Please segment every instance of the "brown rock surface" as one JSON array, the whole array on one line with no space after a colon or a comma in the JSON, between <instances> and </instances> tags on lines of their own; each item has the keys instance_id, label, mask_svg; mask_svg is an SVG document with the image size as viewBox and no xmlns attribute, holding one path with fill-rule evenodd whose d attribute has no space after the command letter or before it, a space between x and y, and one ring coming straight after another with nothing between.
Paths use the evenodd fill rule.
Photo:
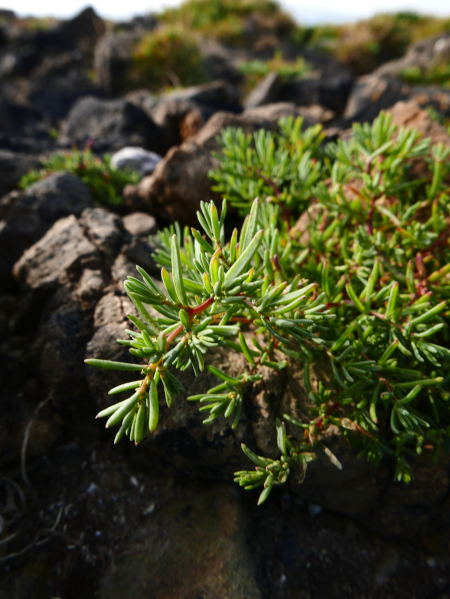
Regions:
<instances>
[{"instance_id":1,"label":"brown rock surface","mask_svg":"<svg viewBox=\"0 0 450 599\"><path fill-rule=\"evenodd\" d=\"M108 570L102 578L100 586L100 598L119 599L126 597L164 599L171 597L182 599L193 599L198 596L207 599L259 599L263 596L255 577L255 570L251 551L246 541L245 519L237 491L225 485L215 485L207 487L197 486L185 488L182 494L161 507L130 535L127 552L117 558L113 567Z\"/></svg>"},{"instance_id":2,"label":"brown rock surface","mask_svg":"<svg viewBox=\"0 0 450 599\"><path fill-rule=\"evenodd\" d=\"M196 213L201 201L208 201L212 198L218 199L211 191L211 184L207 176L209 170L215 167L215 161L211 154L215 151L219 151L220 147L216 139L220 132L227 127L240 127L247 133L251 133L261 128L274 130L277 126L277 121L283 116L300 116L301 112L291 103L279 103L250 109L239 115L221 112L215 114L198 133L180 146L172 148L150 177L144 178L138 186L137 193L148 206L152 213L165 219L178 220L182 223L197 224ZM305 126L312 124L312 119L305 117Z\"/></svg>"},{"instance_id":3,"label":"brown rock surface","mask_svg":"<svg viewBox=\"0 0 450 599\"><path fill-rule=\"evenodd\" d=\"M378 75L388 77L398 77L405 69L413 67L426 72L435 64L449 59L450 55L450 38L449 33L420 40L410 46L405 55L399 59L390 61L378 68L375 72Z\"/></svg>"},{"instance_id":4,"label":"brown rock surface","mask_svg":"<svg viewBox=\"0 0 450 599\"><path fill-rule=\"evenodd\" d=\"M427 111L423 109L414 101L403 101L395 104L389 111L393 117L393 123L399 127L412 128L417 129L426 138L430 138L432 145L443 143L450 148L450 136L444 127L431 118Z\"/></svg>"},{"instance_id":5,"label":"brown rock surface","mask_svg":"<svg viewBox=\"0 0 450 599\"><path fill-rule=\"evenodd\" d=\"M5 220L0 221L0 250L2 257L0 264L0 286L5 290L11 286L13 265L21 256L23 252L42 237L58 219L72 214L79 216L84 209L93 205L93 200L87 187L74 175L67 173L56 173L36 183L26 190L22 191L14 191L3 198L0 204L0 215Z\"/></svg>"}]
</instances>

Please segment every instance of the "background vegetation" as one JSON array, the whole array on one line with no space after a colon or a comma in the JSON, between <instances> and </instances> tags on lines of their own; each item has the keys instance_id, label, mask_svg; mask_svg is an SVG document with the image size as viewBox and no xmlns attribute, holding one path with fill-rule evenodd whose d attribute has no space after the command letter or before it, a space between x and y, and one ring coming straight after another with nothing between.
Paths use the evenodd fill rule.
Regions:
<instances>
[{"instance_id":1,"label":"background vegetation","mask_svg":"<svg viewBox=\"0 0 450 599\"><path fill-rule=\"evenodd\" d=\"M81 179L89 188L94 199L100 204L114 208L120 206L123 202L122 193L124 188L128 183L137 184L139 180L139 174L130 170L125 171L116 169L110 165L110 155L105 155L101 158L93 155L91 151L88 149L83 151L73 150L72 152L56 153L43 162L43 166L40 170L31 171L22 177L19 185L23 190L55 172L69 172Z\"/></svg>"}]
</instances>

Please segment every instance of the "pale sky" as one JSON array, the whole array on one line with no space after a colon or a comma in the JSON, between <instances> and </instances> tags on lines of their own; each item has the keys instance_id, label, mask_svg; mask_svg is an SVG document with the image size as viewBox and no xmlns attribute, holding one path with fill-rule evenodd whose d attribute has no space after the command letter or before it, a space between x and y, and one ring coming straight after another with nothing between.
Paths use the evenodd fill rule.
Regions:
<instances>
[{"instance_id":1,"label":"pale sky","mask_svg":"<svg viewBox=\"0 0 450 599\"><path fill-rule=\"evenodd\" d=\"M450 17L450 0L367 0L363 2L352 0L310 0L281 0L281 5L301 23L310 24L325 22L334 22L354 20L371 16L376 13L412 10L423 13ZM52 0L0 0L0 7L14 10L20 16L30 15L35 16L54 16L64 18L73 16L90 3L102 17L113 19L125 19L135 15L142 14L153 11L159 12L164 7L180 4L180 0L129 0L119 2L112 0L86 0L64 0L64 2Z\"/></svg>"}]
</instances>

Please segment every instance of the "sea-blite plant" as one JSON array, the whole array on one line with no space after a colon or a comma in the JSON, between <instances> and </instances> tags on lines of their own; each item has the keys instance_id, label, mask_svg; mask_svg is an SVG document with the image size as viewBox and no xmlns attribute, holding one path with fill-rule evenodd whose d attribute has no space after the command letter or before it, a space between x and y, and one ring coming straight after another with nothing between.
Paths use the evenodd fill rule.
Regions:
<instances>
[{"instance_id":1,"label":"sea-blite plant","mask_svg":"<svg viewBox=\"0 0 450 599\"><path fill-rule=\"evenodd\" d=\"M263 487L259 503L266 499L273 485L283 484L296 464L305 475L307 465L322 450L338 468L340 461L323 443L323 434L331 424L339 427L375 465L383 458L391 458L396 464L395 479L408 482L413 475L407 457L431 449L435 459L450 446L450 366L449 333L450 262L449 231L450 203L446 181L450 151L441 145L433 148L416 131L396 130L389 116L382 113L373 125L354 125L352 140L322 149L319 129L301 131L301 122L283 121L280 134L261 132L253 138L231 130L223 133L221 163L213 177L221 189L242 212L251 206L240 231L235 228L228 243L225 238L226 201L220 215L214 203L202 204L197 216L204 232L186 227L182 235L177 224L159 234L157 257L165 290L161 290L143 269L137 268L142 278L129 277L124 286L141 317L129 316L137 330L129 331L130 341L122 341L143 364L119 363L95 359L87 360L88 365L142 373L140 379L112 389L109 393L132 392L130 397L100 412L99 417L108 417L107 426L120 425L116 442L125 434L137 444L158 426L157 385L163 385L168 407L183 388L173 370L192 368L197 376L204 370L204 355L210 347L221 345L244 354L248 367L239 377L231 377L212 366L208 367L221 381L208 392L187 398L200 403L207 424L220 417L229 418L232 426L237 426L243 401L243 386L261 377L256 368L262 364L280 371L293 359L303 364L304 383L313 406L310 420L301 423L288 413L275 422L280 459L271 460L242 447L257 470L236 472L236 481L247 489ZM332 375L328 383L312 387L309 373L312 362L328 365ZM427 161L430 175L417 179L412 168L412 161ZM249 194L256 188L272 195L249 203ZM159 315L153 318L145 306L151 306ZM293 429L287 436L286 423Z\"/></svg>"}]
</instances>

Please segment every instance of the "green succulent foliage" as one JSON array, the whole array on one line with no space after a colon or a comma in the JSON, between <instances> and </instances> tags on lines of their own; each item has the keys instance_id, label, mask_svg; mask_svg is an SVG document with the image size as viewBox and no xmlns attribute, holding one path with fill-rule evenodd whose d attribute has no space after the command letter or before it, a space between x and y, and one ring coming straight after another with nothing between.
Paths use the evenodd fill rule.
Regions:
<instances>
[{"instance_id":1,"label":"green succulent foliage","mask_svg":"<svg viewBox=\"0 0 450 599\"><path fill-rule=\"evenodd\" d=\"M405 69L401 72L400 76L403 80L412 85L436 85L442 87L448 88L450 84L450 66L447 61L443 61L431 65L427 70L416 66L412 66Z\"/></svg>"},{"instance_id":2,"label":"green succulent foliage","mask_svg":"<svg viewBox=\"0 0 450 599\"><path fill-rule=\"evenodd\" d=\"M225 200L220 216L214 203L202 204L198 217L205 232L185 229L182 249L179 244L180 231L177 226L160 234L157 256L162 267L161 274L164 290L160 289L143 269L137 267L142 278L129 277L123 286L141 316L128 315L138 331L127 330L130 340L117 340L128 348L132 355L145 361L145 365L112 362L99 359L87 359L86 364L96 367L141 372L141 379L115 388L109 394L133 391L130 397L100 412L97 417L109 417L106 426L120 425L115 443L125 434L137 444L157 427L159 413L157 388L162 386L169 409L184 386L169 369L182 370L192 368L197 376L205 369L203 355L212 347L223 345L242 352L249 362L249 371L237 378L222 373L213 367L208 368L224 382L201 395L188 398L202 404L200 411L210 411L205 423L209 423L222 415L232 419L232 426L237 427L241 410L244 386L262 377L252 371L257 362L278 369L286 367L287 361L274 359L275 344L289 343L289 338L313 339L320 322L331 318L326 310L308 320L309 310L315 311L318 300L310 300L315 286L296 276L289 285L285 281L273 288L269 274L264 275L266 260L270 260L277 249L270 237L271 229L258 229L259 200L255 200L238 238L236 229L230 242L225 244L224 221L226 213ZM255 342L255 349L250 349L240 329L242 324L253 323L270 336L266 347ZM289 319L279 317L295 306L297 312ZM146 306L150 306L156 314L152 316Z\"/></svg>"},{"instance_id":3,"label":"green succulent foliage","mask_svg":"<svg viewBox=\"0 0 450 599\"><path fill-rule=\"evenodd\" d=\"M271 73L276 73L280 79L286 81L294 78L298 79L311 74L311 66L307 63L303 57L299 57L294 61L290 61L283 59L282 52L277 50L272 59L266 60L256 59L245 61L238 65L238 69L245 77L245 90L247 93L253 89L261 82L263 78L267 76Z\"/></svg>"},{"instance_id":4,"label":"green succulent foliage","mask_svg":"<svg viewBox=\"0 0 450 599\"><path fill-rule=\"evenodd\" d=\"M297 218L304 212L304 204L291 202L289 211L283 200L262 205L261 224L272 224L272 236L277 231L279 253L267 262L267 272L273 275L273 286L297 276L317 285L314 294L322 296L318 314L327 309L332 317L326 330L315 333L315 340L298 338L296 346L280 346L281 350L304 364L304 381L312 402L315 420L301 424L285 414L286 422L304 429L310 451L323 450L338 468L340 463L320 441L321 433L331 424L338 425L360 448L360 452L376 465L384 455L396 461L396 479L408 481L413 477L407 457L432 447L435 460L442 449L450 449L449 383L450 379L449 321L450 275L449 223L450 207L448 180L450 151L441 145L433 147L415 131L397 130L389 116L382 113L373 125L354 125L351 140L328 145L321 161L319 155L308 157L321 174L321 180L312 186L311 195L317 201L308 209L306 230L296 225ZM247 199L248 184L241 175L244 155L253 142L248 136L239 152L231 147L233 139L243 139L242 134L229 130L224 137L224 153L218 157L221 164L213 176L222 182L221 193L235 199L235 206ZM280 198L284 183L276 176L285 166L278 161L254 182L255 188L271 185L276 199ZM329 385L314 389L309 379L309 366L316 361L329 364L333 373ZM420 158L428 164L429 176L419 179L413 175L411 161ZM298 129L297 156L303 156L302 132ZM239 174L228 186L233 169ZM275 139L272 133L266 133L266 141ZM268 151L259 161L267 164Z\"/></svg>"},{"instance_id":5,"label":"green succulent foliage","mask_svg":"<svg viewBox=\"0 0 450 599\"><path fill-rule=\"evenodd\" d=\"M258 502L260 506L267 498L273 486L283 484L287 481L291 468L295 464L300 465L301 471L300 481L304 479L307 464L317 459L317 454L310 451L310 446L305 442L293 444L287 436L285 423L276 418L277 440L277 444L281 455L278 460L269 459L255 454L244 444L241 445L243 451L248 458L256 464L256 470L252 471L239 471L235 473L235 481L246 490L251 490L263 486Z\"/></svg>"},{"instance_id":6,"label":"green succulent foliage","mask_svg":"<svg viewBox=\"0 0 450 599\"><path fill-rule=\"evenodd\" d=\"M286 211L302 212L306 208L312 196L314 187L323 176L323 164L317 160L321 155L320 149L324 136L320 125L303 130L303 118L286 117L280 120L278 133L261 130L253 134L245 134L242 130L229 127L224 130L218 140L222 148L222 154L213 154L220 162L220 168L210 172L209 176L214 183L213 190L226 196L230 203L244 215L248 213L255 197L269 198L272 203L280 205Z\"/></svg>"},{"instance_id":7,"label":"green succulent foliage","mask_svg":"<svg viewBox=\"0 0 450 599\"><path fill-rule=\"evenodd\" d=\"M129 277L124 286L141 317L130 316L138 331L129 331L130 341L122 341L145 365L88 360L89 365L142 371L141 379L111 391L132 391L131 397L98 414L109 417L107 425L120 424L117 439L126 433L137 443L157 426L157 387L163 387L168 406L182 389L175 370L192 368L197 376L204 368L204 353L220 344L245 355L247 370L235 378L209 367L221 382L206 393L190 397L207 413L206 424L224 416L236 427L247 386L260 377L259 365L283 370L291 359L303 363L304 384L310 400L310 418L302 423L288 413L276 422L279 459L268 459L242 447L257 469L237 472L235 480L246 489L262 487L259 503L265 501L274 485L284 484L294 466L304 478L307 466L321 451L340 469L339 457L323 444L323 434L331 424L339 427L374 465L387 456L396 462L395 479L407 482L413 477L409 458L431 448L435 459L450 446L450 352L449 345L450 251L449 244L450 200L448 185L450 151L441 145L433 147L415 131L396 130L389 116L382 113L373 125L355 125L351 139L319 149L323 138L319 128L301 131L301 121L281 121L281 135L263 131L253 138L228 129L223 136L224 153L218 156L221 165L212 176L222 185L222 190L242 211L251 206L240 231L234 230L229 241L225 239L226 200L220 214L213 202L202 204L197 216L204 232L175 225L157 234L157 259L162 268L163 292L141 268L142 279ZM315 361L332 375L314 387L310 379L310 367ZM424 160L430 174L418 180L411 167L411 160ZM257 191L270 197L250 203L249 194ZM316 178L308 185L304 184L307 171ZM301 214L303 225L296 223Z\"/></svg>"},{"instance_id":8,"label":"green succulent foliage","mask_svg":"<svg viewBox=\"0 0 450 599\"><path fill-rule=\"evenodd\" d=\"M83 151L75 150L65 153L60 152L52 155L44 161L41 169L28 172L22 178L19 184L20 188L25 189L44 178L56 172L69 172L81 179L89 188L94 199L102 205L113 207L120 206L123 202L122 193L126 184L138 184L140 178L138 173L130 170L121 170L113 168L110 163L110 155L104 155L102 159L92 154L91 150L87 149Z\"/></svg>"},{"instance_id":9,"label":"green succulent foliage","mask_svg":"<svg viewBox=\"0 0 450 599\"><path fill-rule=\"evenodd\" d=\"M200 411L209 411L210 413L207 419L202 422L207 425L223 414L227 418L234 414L232 426L233 430L238 425L241 412L243 399L243 391L246 384L262 379L263 375L245 373L236 378L222 372L213 366L208 366L208 370L214 374L224 382L208 390L206 394L201 394L189 397L189 401L198 401L205 404L200 409ZM243 334L239 333L240 337Z\"/></svg>"}]
</instances>

